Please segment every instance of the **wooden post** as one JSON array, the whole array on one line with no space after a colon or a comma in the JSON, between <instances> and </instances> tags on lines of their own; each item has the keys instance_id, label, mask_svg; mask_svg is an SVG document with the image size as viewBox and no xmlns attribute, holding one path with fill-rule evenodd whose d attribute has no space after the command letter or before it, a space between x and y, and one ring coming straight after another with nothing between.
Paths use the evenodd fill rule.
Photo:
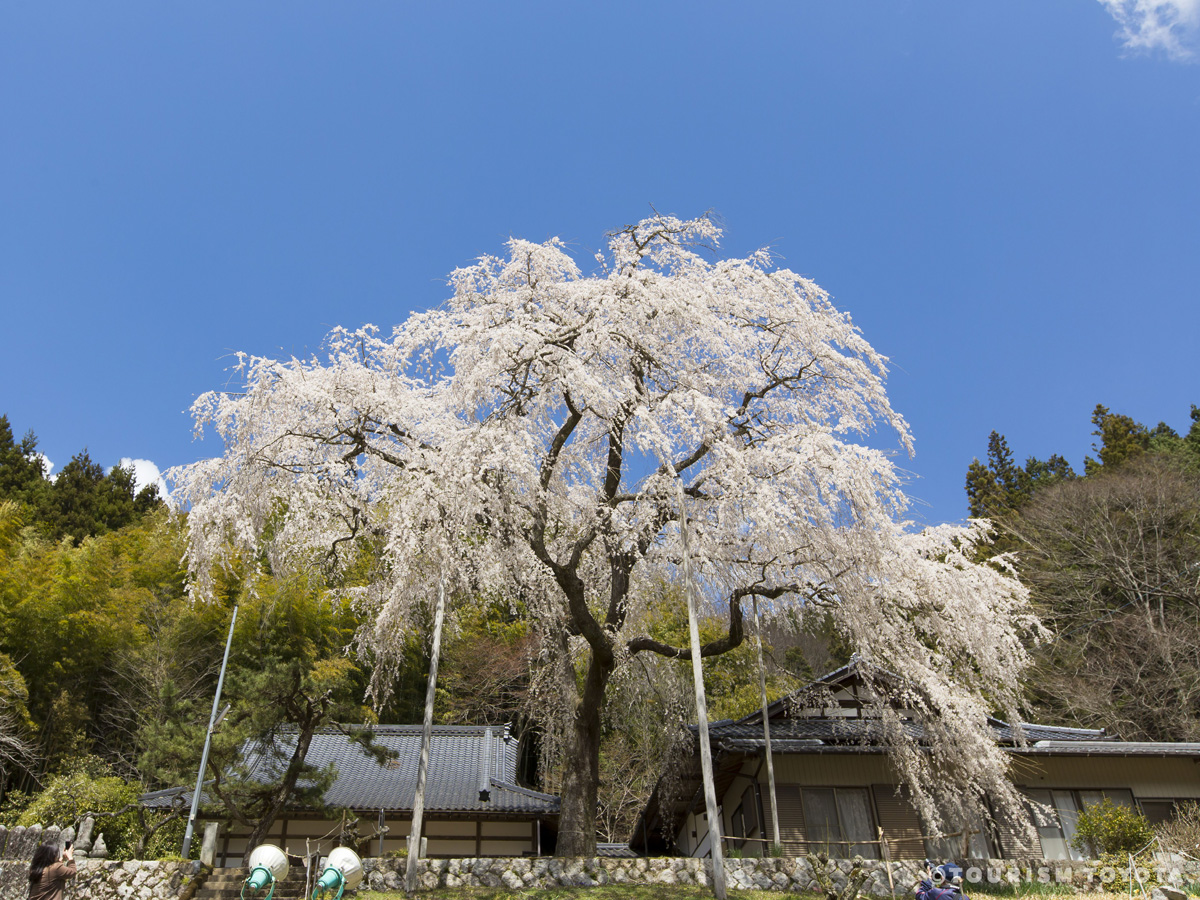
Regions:
<instances>
[{"instance_id":1,"label":"wooden post","mask_svg":"<svg viewBox=\"0 0 1200 900\"><path fill-rule=\"evenodd\" d=\"M440 577L432 638L431 657L423 724L422 740L417 783L408 847L405 876L405 893L412 894L417 888L417 863L422 850L421 834L432 731L432 722L445 602L444 577Z\"/></svg>"},{"instance_id":2,"label":"wooden post","mask_svg":"<svg viewBox=\"0 0 1200 900\"><path fill-rule=\"evenodd\" d=\"M699 730L700 751L706 810L709 826L713 878L713 891L718 900L727 900L720 816L716 798L703 676L694 581L691 568L689 532L685 502L681 480L676 480L680 504L680 523L682 547L682 567L688 610L690 645Z\"/></svg>"},{"instance_id":3,"label":"wooden post","mask_svg":"<svg viewBox=\"0 0 1200 900\"><path fill-rule=\"evenodd\" d=\"M782 849L777 806L775 777L774 772L765 677L765 669L761 633L761 622L759 616L757 595L752 595L752 607L755 626L756 644L760 681L760 688L767 773L772 831L772 843L771 852L773 856L782 856Z\"/></svg>"},{"instance_id":4,"label":"wooden post","mask_svg":"<svg viewBox=\"0 0 1200 900\"><path fill-rule=\"evenodd\" d=\"M877 830L881 848L881 856L884 863L888 878L890 892L892 897L895 898L895 892L893 876L891 866L891 857L889 848L882 827L878 827Z\"/></svg>"}]
</instances>

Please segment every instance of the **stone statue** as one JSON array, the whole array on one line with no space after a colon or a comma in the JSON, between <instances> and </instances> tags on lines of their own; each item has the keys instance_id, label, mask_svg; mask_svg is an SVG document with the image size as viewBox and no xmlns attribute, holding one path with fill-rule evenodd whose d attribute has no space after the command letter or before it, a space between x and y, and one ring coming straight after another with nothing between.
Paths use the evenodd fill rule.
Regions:
<instances>
[{"instance_id":1,"label":"stone statue","mask_svg":"<svg viewBox=\"0 0 1200 900\"><path fill-rule=\"evenodd\" d=\"M75 844L75 857L86 858L91 854L95 821L93 817L87 815L81 823Z\"/></svg>"}]
</instances>

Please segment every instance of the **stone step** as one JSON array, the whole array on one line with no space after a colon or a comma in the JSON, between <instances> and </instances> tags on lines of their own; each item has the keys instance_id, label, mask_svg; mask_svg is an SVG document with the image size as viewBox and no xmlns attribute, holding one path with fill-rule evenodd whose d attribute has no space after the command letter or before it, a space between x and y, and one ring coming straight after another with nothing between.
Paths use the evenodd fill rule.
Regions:
<instances>
[{"instance_id":1,"label":"stone step","mask_svg":"<svg viewBox=\"0 0 1200 900\"><path fill-rule=\"evenodd\" d=\"M241 895L242 886L238 885L212 889L204 887L197 891L195 897ZM274 898L297 896L304 896L304 884L287 889L277 888L274 893ZM261 900L266 896L266 892L254 892L255 900ZM248 900L252 895L247 891Z\"/></svg>"},{"instance_id":2,"label":"stone step","mask_svg":"<svg viewBox=\"0 0 1200 900\"><path fill-rule=\"evenodd\" d=\"M240 900L242 888L249 871L244 867L227 867L212 870L205 882L197 891L194 900ZM305 870L294 866L287 879L276 886L272 900L307 900ZM247 900L263 900L267 891L257 891L247 895Z\"/></svg>"},{"instance_id":3,"label":"stone step","mask_svg":"<svg viewBox=\"0 0 1200 900\"><path fill-rule=\"evenodd\" d=\"M228 896L240 896L242 886L239 884L226 887L211 889L206 886L198 890L195 896L198 900L205 897ZM293 888L285 889L281 887L277 888L273 896L273 900L284 900L288 898L305 896L302 884ZM266 896L266 892L254 892L255 900L259 900ZM248 892L247 900L252 896Z\"/></svg>"}]
</instances>

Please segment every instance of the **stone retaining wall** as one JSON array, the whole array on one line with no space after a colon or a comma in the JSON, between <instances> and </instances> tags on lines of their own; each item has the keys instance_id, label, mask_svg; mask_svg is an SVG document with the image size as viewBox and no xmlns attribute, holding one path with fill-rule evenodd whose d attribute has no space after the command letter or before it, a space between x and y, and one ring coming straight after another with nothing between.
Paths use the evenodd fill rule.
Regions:
<instances>
[{"instance_id":1,"label":"stone retaining wall","mask_svg":"<svg viewBox=\"0 0 1200 900\"><path fill-rule=\"evenodd\" d=\"M67 900L177 900L202 868L198 861L138 861L116 862L89 859L77 861L77 876L69 881L66 896ZM0 900L26 900L29 893L29 860L2 860L0 864Z\"/></svg>"},{"instance_id":2,"label":"stone retaining wall","mask_svg":"<svg viewBox=\"0 0 1200 900\"><path fill-rule=\"evenodd\" d=\"M19 825L12 830L0 825L0 859L30 859L37 847L44 842L61 844L64 839L74 839L74 829L69 829L65 836L62 829L57 826L50 826L44 829L40 824L27 827Z\"/></svg>"},{"instance_id":3,"label":"stone retaining wall","mask_svg":"<svg viewBox=\"0 0 1200 900\"><path fill-rule=\"evenodd\" d=\"M421 888L504 887L514 890L632 883L709 885L711 862L694 858L580 859L540 858L425 859L419 866ZM88 858L77 861L79 872L68 889L67 900L181 900L190 896L198 876L207 870L197 861L145 861L113 862ZM969 860L965 892L971 896L971 881L1067 882L1084 891L1102 889L1107 873L1082 863L1032 860ZM727 885L732 890L819 891L807 859L727 859ZM916 861L869 862L863 893L909 898L921 870ZM383 891L402 890L405 859L364 859L364 888ZM28 860L1 860L0 865L0 900L24 900L28 895ZM1143 872L1142 876L1176 884L1200 882L1200 863L1189 861L1164 862L1158 872ZM844 885L852 864L847 859L829 862L829 877L839 888Z\"/></svg>"},{"instance_id":4,"label":"stone retaining wall","mask_svg":"<svg viewBox=\"0 0 1200 900\"><path fill-rule=\"evenodd\" d=\"M482 858L478 859L434 859L421 862L419 882L423 889L466 887L506 887L513 890L632 883L709 885L711 877L711 861L691 858L587 859L533 858ZM973 860L968 863L965 893L971 894L971 881L1071 883L1081 891L1105 889L1122 876L1083 863L1037 859L1023 860ZM732 890L747 889L820 892L808 859L781 858L777 859L731 859L726 861L727 886ZM878 896L910 897L923 867L918 861L865 862L868 875L861 892ZM402 890L405 863L404 859L364 859L365 885L374 890ZM1183 861L1164 862L1157 871L1140 873L1145 880L1156 877L1166 884L1200 883L1200 863ZM828 865L829 878L839 889L844 886L852 865L850 860L833 860Z\"/></svg>"},{"instance_id":5,"label":"stone retaining wall","mask_svg":"<svg viewBox=\"0 0 1200 900\"><path fill-rule=\"evenodd\" d=\"M61 827L56 825L45 826L38 824L27 826L17 826L11 829L0 824L0 859L30 859L38 846L43 843L63 845L67 841L73 841L76 859L90 858L107 859L108 853L102 834L94 836L95 820L89 816L83 820L77 836L74 826Z\"/></svg>"}]
</instances>

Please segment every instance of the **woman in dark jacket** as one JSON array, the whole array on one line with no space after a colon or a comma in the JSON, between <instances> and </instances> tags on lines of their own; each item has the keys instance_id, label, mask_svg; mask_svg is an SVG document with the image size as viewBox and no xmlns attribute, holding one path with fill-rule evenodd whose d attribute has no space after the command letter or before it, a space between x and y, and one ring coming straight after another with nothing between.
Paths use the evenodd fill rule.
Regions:
<instances>
[{"instance_id":1,"label":"woman in dark jacket","mask_svg":"<svg viewBox=\"0 0 1200 900\"><path fill-rule=\"evenodd\" d=\"M73 860L73 849L69 844L62 850L54 843L44 843L36 849L31 862L29 900L62 900L66 881L76 875L76 865Z\"/></svg>"}]
</instances>

